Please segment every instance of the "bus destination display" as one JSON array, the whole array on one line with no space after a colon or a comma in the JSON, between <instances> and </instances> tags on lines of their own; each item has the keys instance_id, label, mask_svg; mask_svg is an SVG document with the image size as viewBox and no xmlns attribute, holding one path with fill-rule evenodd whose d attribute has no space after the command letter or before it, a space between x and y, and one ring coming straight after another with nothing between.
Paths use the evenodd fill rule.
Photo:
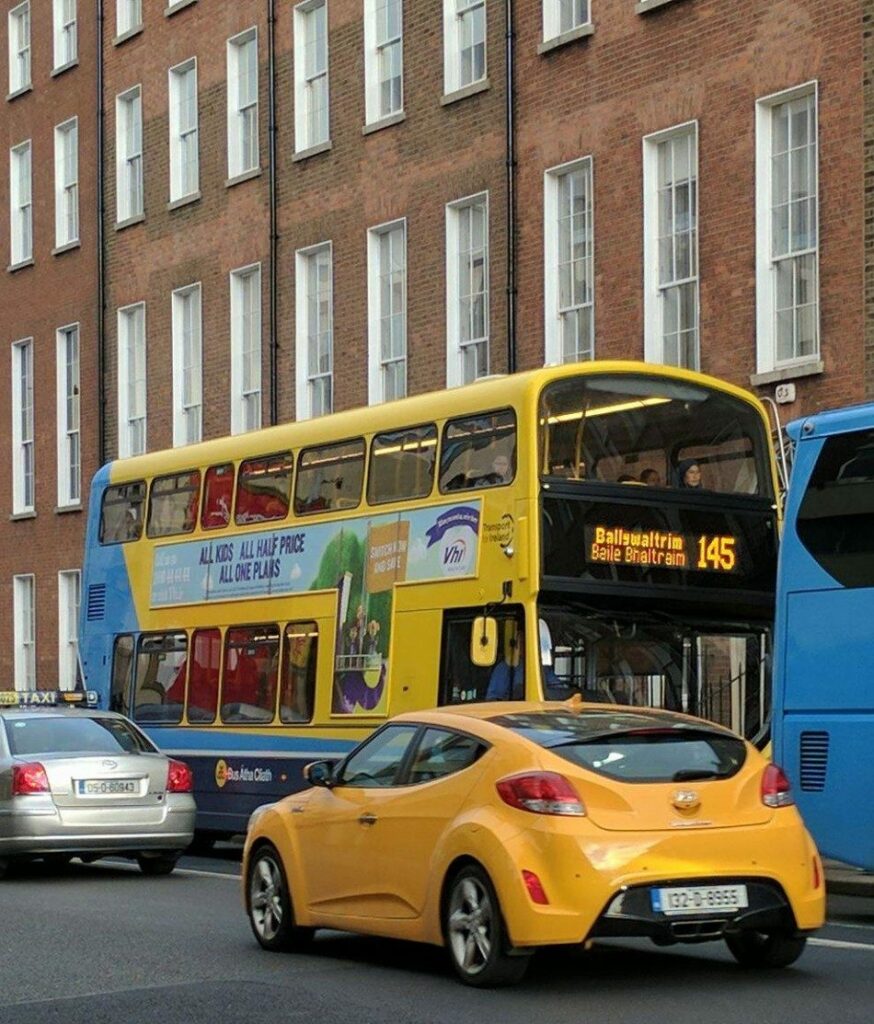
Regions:
<instances>
[{"instance_id":1,"label":"bus destination display","mask_svg":"<svg viewBox=\"0 0 874 1024\"><path fill-rule=\"evenodd\" d=\"M629 529L621 526L602 524L587 525L585 529L587 561L600 564L729 573L735 572L738 568L737 538L729 534L692 534L656 529Z\"/></svg>"}]
</instances>

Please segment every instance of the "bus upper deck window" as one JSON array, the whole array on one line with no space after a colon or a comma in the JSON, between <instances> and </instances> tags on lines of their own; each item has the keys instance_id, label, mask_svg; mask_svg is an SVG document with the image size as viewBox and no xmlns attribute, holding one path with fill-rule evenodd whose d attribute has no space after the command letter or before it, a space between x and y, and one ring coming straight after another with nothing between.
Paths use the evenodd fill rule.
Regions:
<instances>
[{"instance_id":1,"label":"bus upper deck window","mask_svg":"<svg viewBox=\"0 0 874 1024\"><path fill-rule=\"evenodd\" d=\"M100 543L105 544L123 543L138 540L142 534L143 522L143 509L146 493L146 485L143 480L109 487L104 491L100 525Z\"/></svg>"},{"instance_id":2,"label":"bus upper deck window","mask_svg":"<svg viewBox=\"0 0 874 1024\"><path fill-rule=\"evenodd\" d=\"M368 501L372 504L426 497L432 491L437 441L437 430L435 425L430 425L396 431L375 436L372 442L368 480Z\"/></svg>"},{"instance_id":3,"label":"bus upper deck window","mask_svg":"<svg viewBox=\"0 0 874 1024\"><path fill-rule=\"evenodd\" d=\"M365 443L361 438L305 450L300 454L294 502L295 514L310 514L324 511L356 508L361 502L364 471Z\"/></svg>"},{"instance_id":4,"label":"bus upper deck window","mask_svg":"<svg viewBox=\"0 0 874 1024\"><path fill-rule=\"evenodd\" d=\"M239 525L284 519L288 515L293 461L290 451L270 456L247 460L241 464L238 478L235 511L235 522Z\"/></svg>"},{"instance_id":5,"label":"bus upper deck window","mask_svg":"<svg viewBox=\"0 0 874 1024\"><path fill-rule=\"evenodd\" d=\"M224 528L230 524L233 499L234 477L234 468L232 464L210 466L205 475L204 489L201 513L201 527L205 530Z\"/></svg>"},{"instance_id":6,"label":"bus upper deck window","mask_svg":"<svg viewBox=\"0 0 874 1024\"><path fill-rule=\"evenodd\" d=\"M516 471L516 422L514 412L509 409L451 421L444 428L440 470L440 492L499 486L512 482Z\"/></svg>"},{"instance_id":7,"label":"bus upper deck window","mask_svg":"<svg viewBox=\"0 0 874 1024\"><path fill-rule=\"evenodd\" d=\"M196 524L200 485L200 472L195 470L157 478L152 482L149 505L147 529L147 537L159 537L192 532Z\"/></svg>"}]
</instances>

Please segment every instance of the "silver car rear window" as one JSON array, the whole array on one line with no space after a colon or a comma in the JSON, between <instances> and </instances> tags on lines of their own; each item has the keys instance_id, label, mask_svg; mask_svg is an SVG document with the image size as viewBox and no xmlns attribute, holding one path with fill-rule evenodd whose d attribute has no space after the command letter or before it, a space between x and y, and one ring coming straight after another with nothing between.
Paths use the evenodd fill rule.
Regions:
<instances>
[{"instance_id":1,"label":"silver car rear window","mask_svg":"<svg viewBox=\"0 0 874 1024\"><path fill-rule=\"evenodd\" d=\"M79 717L72 714L68 716L25 716L6 719L6 732L12 756L28 756L53 753L72 754L109 754L154 752L155 749L147 739L122 719L97 717Z\"/></svg>"}]
</instances>

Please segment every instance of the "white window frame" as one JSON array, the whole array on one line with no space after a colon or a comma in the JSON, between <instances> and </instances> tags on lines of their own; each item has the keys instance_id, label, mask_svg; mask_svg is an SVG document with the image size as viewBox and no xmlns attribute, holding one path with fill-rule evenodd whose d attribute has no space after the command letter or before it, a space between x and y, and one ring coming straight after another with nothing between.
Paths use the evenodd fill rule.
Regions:
<instances>
[{"instance_id":1,"label":"white window frame","mask_svg":"<svg viewBox=\"0 0 874 1024\"><path fill-rule=\"evenodd\" d=\"M295 111L295 152L300 153L316 147L327 146L331 138L330 115L330 30L328 5L327 0L305 0L295 6L293 12ZM326 29L325 36L324 71L312 72L308 66L307 56L309 20L319 8L324 8ZM324 78L325 121L323 137L316 137L311 125L312 99L316 89L314 83ZM323 89L319 84L318 91Z\"/></svg>"},{"instance_id":2,"label":"white window frame","mask_svg":"<svg viewBox=\"0 0 874 1024\"><path fill-rule=\"evenodd\" d=\"M543 42L549 41L592 24L591 0L543 0ZM579 21L574 15L578 4L585 4L585 17ZM561 20L571 14L568 24L563 25Z\"/></svg>"},{"instance_id":3,"label":"white window frame","mask_svg":"<svg viewBox=\"0 0 874 1024\"><path fill-rule=\"evenodd\" d=\"M670 364L694 370L700 369L701 349L700 326L699 195L700 191L698 121L693 120L645 136L642 141L643 146L644 308L644 356L646 361L659 364L667 364L664 327L665 297L667 289L689 284L693 285L695 310L694 323L694 358L689 362L671 360ZM691 138L693 147L692 169L695 183L694 226L694 274L662 283L661 276L659 205L659 147L680 138Z\"/></svg>"},{"instance_id":4,"label":"white window frame","mask_svg":"<svg viewBox=\"0 0 874 1024\"><path fill-rule=\"evenodd\" d=\"M36 690L36 595L35 576L31 574L21 574L13 576L13 617L14 639L14 685L16 690Z\"/></svg>"},{"instance_id":5,"label":"white window frame","mask_svg":"<svg viewBox=\"0 0 874 1024\"><path fill-rule=\"evenodd\" d=\"M375 124L384 119L402 114L404 107L403 10L403 0L364 0L365 103L365 120L367 125ZM390 63L395 46L399 54L399 103L383 110L382 83L387 80L383 74L386 63ZM397 32L391 33L384 13L389 5L395 10L397 19Z\"/></svg>"},{"instance_id":6,"label":"white window frame","mask_svg":"<svg viewBox=\"0 0 874 1024\"><path fill-rule=\"evenodd\" d=\"M443 0L444 44L444 93L448 95L486 81L488 77L488 21L486 0ZM470 79L465 75L463 67L463 22L466 17L476 17L475 11L482 10L483 30L483 64L482 73L474 78L472 68Z\"/></svg>"},{"instance_id":7,"label":"white window frame","mask_svg":"<svg viewBox=\"0 0 874 1024\"><path fill-rule=\"evenodd\" d=\"M33 259L33 184L32 143L29 139L10 149L10 264L16 266Z\"/></svg>"},{"instance_id":8,"label":"white window frame","mask_svg":"<svg viewBox=\"0 0 874 1024\"><path fill-rule=\"evenodd\" d=\"M757 373L766 373L810 366L821 369L821 348L820 233L819 170L820 148L818 80L811 80L800 85L759 99L756 103L756 300ZM776 260L772 255L772 212L771 208L772 172L771 126L774 108L806 97L812 97L816 132L813 173L815 178L814 189L816 246L786 254L788 258L812 255L814 260L815 319L814 323L815 351L788 359L778 359L776 318L777 314L777 299Z\"/></svg>"},{"instance_id":9,"label":"white window frame","mask_svg":"<svg viewBox=\"0 0 874 1024\"><path fill-rule=\"evenodd\" d=\"M59 248L79 241L79 193L78 178L79 156L78 133L78 117L74 117L55 127L54 133L55 161L55 246ZM68 154L67 144L71 144L71 149Z\"/></svg>"},{"instance_id":10,"label":"white window frame","mask_svg":"<svg viewBox=\"0 0 874 1024\"><path fill-rule=\"evenodd\" d=\"M202 341L202 288L199 282L172 291L171 299L172 347L173 437L173 446L182 446L201 441L203 431L203 364Z\"/></svg>"},{"instance_id":11,"label":"white window frame","mask_svg":"<svg viewBox=\"0 0 874 1024\"><path fill-rule=\"evenodd\" d=\"M116 96L116 222L121 223L144 216L144 191L142 89L139 84Z\"/></svg>"},{"instance_id":12,"label":"white window frame","mask_svg":"<svg viewBox=\"0 0 874 1024\"><path fill-rule=\"evenodd\" d=\"M53 54L53 70L57 71L75 63L78 58L78 47L77 0L53 0L53 35L54 39Z\"/></svg>"},{"instance_id":13,"label":"white window frame","mask_svg":"<svg viewBox=\"0 0 874 1024\"><path fill-rule=\"evenodd\" d=\"M486 355L484 372L476 376L481 377L490 374L491 347L490 342L490 203L488 190L447 204L446 209L446 293L447 388L467 383L464 372L464 347L484 344ZM465 211L482 204L485 209L483 291L484 297L484 334L476 339L472 337L462 342L461 318L462 314L462 291L465 275L462 266L460 247L461 238L460 217ZM471 279L470 264L467 269L468 284Z\"/></svg>"},{"instance_id":14,"label":"white window frame","mask_svg":"<svg viewBox=\"0 0 874 1024\"><path fill-rule=\"evenodd\" d=\"M12 492L13 515L28 515L35 511L35 411L34 350L33 337L18 340L12 344L11 372L12 460Z\"/></svg>"},{"instance_id":15,"label":"white window frame","mask_svg":"<svg viewBox=\"0 0 874 1024\"><path fill-rule=\"evenodd\" d=\"M262 415L262 343L261 330L262 302L261 263L254 263L231 271L229 276L231 331L231 434L239 434L260 428ZM246 300L251 298L246 291L253 287L255 299L247 313ZM251 321L247 325L247 315Z\"/></svg>"},{"instance_id":16,"label":"white window frame","mask_svg":"<svg viewBox=\"0 0 874 1024\"><path fill-rule=\"evenodd\" d=\"M76 688L78 663L78 621L81 602L81 572L77 569L72 570L62 570L58 572L58 689L70 692Z\"/></svg>"},{"instance_id":17,"label":"white window frame","mask_svg":"<svg viewBox=\"0 0 874 1024\"><path fill-rule=\"evenodd\" d=\"M408 279L407 256L407 222L405 217L369 229L367 233L368 273L368 404L378 404L390 398L405 397L408 391L407 283ZM383 264L383 240L397 231L401 232L400 247L403 259L401 285L403 294L401 311L394 314L386 312L383 307L384 290L382 285L387 272ZM384 321L400 317L403 355L385 359L383 355L382 338ZM394 364L403 363L404 386L399 394L386 396L385 369L388 362Z\"/></svg>"},{"instance_id":18,"label":"white window frame","mask_svg":"<svg viewBox=\"0 0 874 1024\"><path fill-rule=\"evenodd\" d=\"M116 0L116 30L118 37L142 27L142 0Z\"/></svg>"},{"instance_id":19,"label":"white window frame","mask_svg":"<svg viewBox=\"0 0 874 1024\"><path fill-rule=\"evenodd\" d=\"M146 321L146 302L139 302L117 309L118 366L118 458L124 458L147 451L147 429L148 425L147 404L148 371ZM143 375L141 380L131 376L133 369L130 357L130 327L139 321L140 316L142 325L141 334ZM134 444L141 423L141 436L139 444Z\"/></svg>"},{"instance_id":20,"label":"white window frame","mask_svg":"<svg viewBox=\"0 0 874 1024\"><path fill-rule=\"evenodd\" d=\"M296 251L296 419L302 420L332 412L334 405L334 347L333 324L334 309L333 292L333 245L331 240ZM313 299L310 286L310 273L314 261L324 254L328 253L329 283L327 328L323 324L318 313L314 324L311 314ZM310 336L315 328L319 335L326 334L328 338L328 370L313 372L310 359ZM316 381L327 379L330 392L330 399L326 408L319 410L314 409L313 397Z\"/></svg>"},{"instance_id":21,"label":"white window frame","mask_svg":"<svg viewBox=\"0 0 874 1024\"><path fill-rule=\"evenodd\" d=\"M256 25L227 40L227 168L229 180L257 169L260 165L258 31ZM241 84L244 80L241 70L243 64L242 57L245 47L254 44L254 97L242 95ZM252 133L249 147L250 153L246 153L246 135L248 122L255 122L249 126Z\"/></svg>"},{"instance_id":22,"label":"white window frame","mask_svg":"<svg viewBox=\"0 0 874 1024\"><path fill-rule=\"evenodd\" d=\"M590 309L590 334L588 359L594 358L595 319L594 270L595 253L594 234L594 169L592 156L588 155L548 169L544 172L544 360L547 365L564 363L562 328L562 314L586 307ZM564 176L580 171L588 171L590 250L586 257L590 265L590 278L591 298L588 303L578 303L566 310L561 308L560 281L562 254L560 248L560 196L561 182Z\"/></svg>"},{"instance_id":23,"label":"white window frame","mask_svg":"<svg viewBox=\"0 0 874 1024\"><path fill-rule=\"evenodd\" d=\"M9 93L13 95L32 87L32 16L30 0L25 0L8 12Z\"/></svg>"},{"instance_id":24,"label":"white window frame","mask_svg":"<svg viewBox=\"0 0 874 1024\"><path fill-rule=\"evenodd\" d=\"M168 80L169 110L168 114L169 132L169 161L170 165L169 184L171 203L198 195L200 183L199 168L199 107L197 58L193 57L169 69ZM188 111L188 118L183 117L183 83L187 82L189 74L193 83L193 111Z\"/></svg>"},{"instance_id":25,"label":"white window frame","mask_svg":"<svg viewBox=\"0 0 874 1024\"><path fill-rule=\"evenodd\" d=\"M56 333L57 459L57 500L59 508L78 507L81 503L81 407L80 403L81 381L80 362L81 358L80 325L75 323L59 328Z\"/></svg>"}]
</instances>

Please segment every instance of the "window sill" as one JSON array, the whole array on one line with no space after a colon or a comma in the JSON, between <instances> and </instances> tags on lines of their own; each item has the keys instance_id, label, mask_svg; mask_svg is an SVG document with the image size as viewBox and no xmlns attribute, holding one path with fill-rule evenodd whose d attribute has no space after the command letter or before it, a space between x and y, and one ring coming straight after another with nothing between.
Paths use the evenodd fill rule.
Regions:
<instances>
[{"instance_id":1,"label":"window sill","mask_svg":"<svg viewBox=\"0 0 874 1024\"><path fill-rule=\"evenodd\" d=\"M77 249L81 247L81 242L79 239L75 239L61 245L53 249L50 253L54 256L58 256L64 253Z\"/></svg>"},{"instance_id":2,"label":"window sill","mask_svg":"<svg viewBox=\"0 0 874 1024\"><path fill-rule=\"evenodd\" d=\"M564 32L540 43L537 49L538 54L542 55L569 44L580 39L589 37L594 34L594 25L589 23Z\"/></svg>"},{"instance_id":3,"label":"window sill","mask_svg":"<svg viewBox=\"0 0 874 1024\"><path fill-rule=\"evenodd\" d=\"M33 87L32 82L9 93L6 98L7 102L11 101L32 91Z\"/></svg>"},{"instance_id":4,"label":"window sill","mask_svg":"<svg viewBox=\"0 0 874 1024\"><path fill-rule=\"evenodd\" d=\"M803 377L817 375L824 372L824 364L822 360L809 360L791 366L783 367L760 373L750 375L750 384L754 386L762 386L779 383Z\"/></svg>"},{"instance_id":5,"label":"window sill","mask_svg":"<svg viewBox=\"0 0 874 1024\"><path fill-rule=\"evenodd\" d=\"M28 267L34 266L34 259L32 257L11 265L7 266L7 272L13 273Z\"/></svg>"},{"instance_id":6,"label":"window sill","mask_svg":"<svg viewBox=\"0 0 874 1024\"><path fill-rule=\"evenodd\" d=\"M476 82L470 84L454 91L443 95L440 100L440 105L445 106L450 105L482 92L487 91L490 87L490 79L487 77Z\"/></svg>"},{"instance_id":7,"label":"window sill","mask_svg":"<svg viewBox=\"0 0 874 1024\"><path fill-rule=\"evenodd\" d=\"M10 522L27 520L35 519L37 514L35 510L22 511L24 512L13 513L8 517Z\"/></svg>"},{"instance_id":8,"label":"window sill","mask_svg":"<svg viewBox=\"0 0 874 1024\"><path fill-rule=\"evenodd\" d=\"M73 504L58 506L54 509L55 513L60 515L72 513L80 513L84 510L80 502Z\"/></svg>"},{"instance_id":9,"label":"window sill","mask_svg":"<svg viewBox=\"0 0 874 1024\"><path fill-rule=\"evenodd\" d=\"M197 2L197 0L176 0L176 2L170 3L168 7L165 8L164 13L165 18L168 18Z\"/></svg>"},{"instance_id":10,"label":"window sill","mask_svg":"<svg viewBox=\"0 0 874 1024\"><path fill-rule=\"evenodd\" d=\"M635 13L640 14L645 14L652 10L677 2L677 0L639 0L635 7Z\"/></svg>"},{"instance_id":11,"label":"window sill","mask_svg":"<svg viewBox=\"0 0 874 1024\"><path fill-rule=\"evenodd\" d=\"M77 57L56 68L51 71L51 77L55 78L72 69L79 65L78 57Z\"/></svg>"},{"instance_id":12,"label":"window sill","mask_svg":"<svg viewBox=\"0 0 874 1024\"><path fill-rule=\"evenodd\" d=\"M143 25L141 24L129 29L117 36L113 40L113 45L118 46L139 35L143 32Z\"/></svg>"},{"instance_id":13,"label":"window sill","mask_svg":"<svg viewBox=\"0 0 874 1024\"><path fill-rule=\"evenodd\" d=\"M232 187L260 176L262 172L261 167L257 167L243 172L230 178L225 181L225 187Z\"/></svg>"},{"instance_id":14,"label":"window sill","mask_svg":"<svg viewBox=\"0 0 874 1024\"><path fill-rule=\"evenodd\" d=\"M202 197L202 192L198 191L171 201L167 203L166 210L173 211L200 201Z\"/></svg>"},{"instance_id":15,"label":"window sill","mask_svg":"<svg viewBox=\"0 0 874 1024\"><path fill-rule=\"evenodd\" d=\"M368 135L397 124L404 122L406 118L405 112L402 110L385 116L362 127L362 135Z\"/></svg>"},{"instance_id":16,"label":"window sill","mask_svg":"<svg viewBox=\"0 0 874 1024\"><path fill-rule=\"evenodd\" d=\"M120 231L127 228L145 221L145 213L139 213L116 223L115 228L116 231Z\"/></svg>"},{"instance_id":17,"label":"window sill","mask_svg":"<svg viewBox=\"0 0 874 1024\"><path fill-rule=\"evenodd\" d=\"M332 150L332 142L330 139L326 141L315 145L306 149L295 152L292 156L292 161L297 162L305 160L311 157Z\"/></svg>"}]
</instances>

